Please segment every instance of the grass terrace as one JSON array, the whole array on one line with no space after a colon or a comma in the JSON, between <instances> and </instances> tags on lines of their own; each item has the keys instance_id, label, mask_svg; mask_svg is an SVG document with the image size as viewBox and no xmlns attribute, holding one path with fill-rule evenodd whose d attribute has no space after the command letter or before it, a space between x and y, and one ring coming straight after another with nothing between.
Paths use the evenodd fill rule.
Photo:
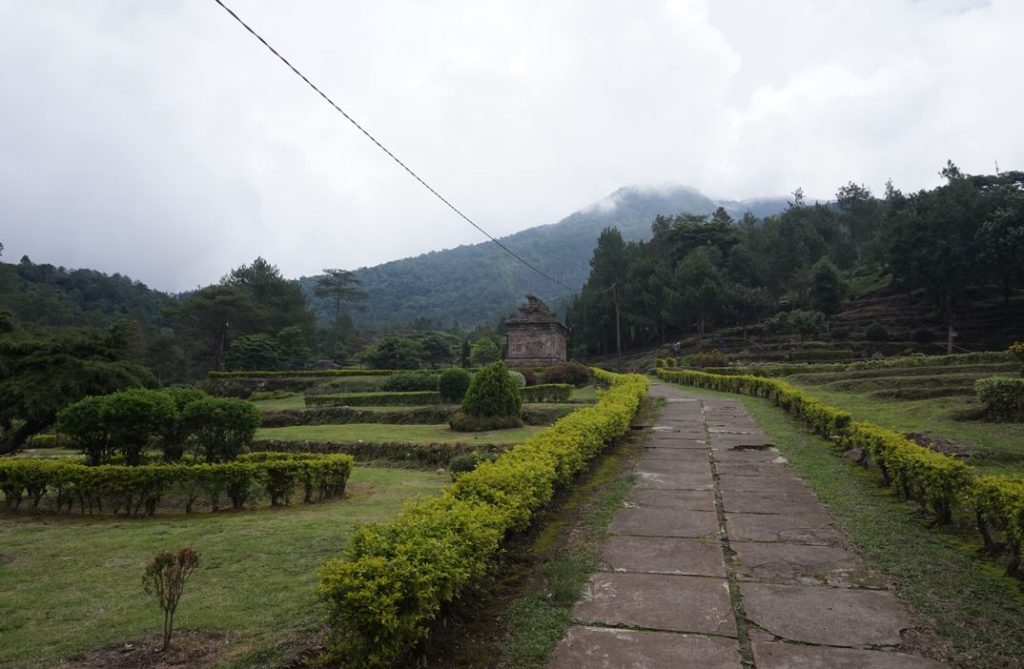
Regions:
<instances>
[{"instance_id":1,"label":"grass terrace","mask_svg":"<svg viewBox=\"0 0 1024 669\"><path fill-rule=\"evenodd\" d=\"M256 441L267 440L329 442L341 443L371 442L423 444L434 443L471 443L483 445L509 445L519 443L546 428L529 426L521 428L471 433L452 431L447 424L421 425L365 424L313 425L258 429Z\"/></svg>"},{"instance_id":2,"label":"grass terrace","mask_svg":"<svg viewBox=\"0 0 1024 669\"><path fill-rule=\"evenodd\" d=\"M292 654L294 639L315 632L324 618L313 592L317 570L324 561L344 548L355 523L382 521L396 516L406 501L432 496L451 479L433 472L356 467L351 476L346 499L313 505L300 505L270 510L167 516L136 520L81 517L0 516L0 622L0 666L7 668L50 667L71 656L152 633L160 628L160 611L142 592L140 579L146 561L159 551L190 545L200 553L200 567L188 584L177 617L177 628L226 632L229 640L223 667L276 666L273 659Z\"/></svg>"}]
</instances>

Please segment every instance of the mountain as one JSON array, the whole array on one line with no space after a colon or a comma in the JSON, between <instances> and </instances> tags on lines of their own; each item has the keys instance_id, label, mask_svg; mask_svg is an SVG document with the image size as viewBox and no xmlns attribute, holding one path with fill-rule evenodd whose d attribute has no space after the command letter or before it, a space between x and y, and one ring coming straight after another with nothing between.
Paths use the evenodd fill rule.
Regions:
<instances>
[{"instance_id":1,"label":"mountain","mask_svg":"<svg viewBox=\"0 0 1024 669\"><path fill-rule=\"evenodd\" d=\"M650 226L655 216L684 214L709 215L720 205L738 220L747 210L760 218L778 213L787 207L786 198L763 198L748 200L713 200L693 187L672 184L654 187L630 186L620 188L603 199L552 224L533 227L500 239L504 244L531 263L573 290L561 288L521 264L491 242L466 245L356 270L369 296L366 310L353 316L360 328L383 329L404 326L418 319L428 319L443 328L455 321L466 327L482 321L493 321L512 312L528 292L536 295L558 309L587 280L590 258L601 230L616 226L626 240L642 240L650 237ZM311 295L317 276L299 279L322 319L329 319L329 310Z\"/></svg>"}]
</instances>

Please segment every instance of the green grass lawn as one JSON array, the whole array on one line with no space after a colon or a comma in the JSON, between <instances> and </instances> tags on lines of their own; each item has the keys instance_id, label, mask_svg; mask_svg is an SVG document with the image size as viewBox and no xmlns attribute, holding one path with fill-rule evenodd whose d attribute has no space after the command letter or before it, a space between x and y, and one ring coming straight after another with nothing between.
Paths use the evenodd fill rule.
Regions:
<instances>
[{"instance_id":1,"label":"green grass lawn","mask_svg":"<svg viewBox=\"0 0 1024 669\"><path fill-rule=\"evenodd\" d=\"M953 418L956 413L979 406L974 400L963 397L944 397L922 400L880 400L866 394L825 390L805 383L796 385L808 393L830 404L850 411L856 420L863 420L903 432L923 432L942 437L974 447L975 451L969 463L980 471L1024 476L1024 423L997 423L981 421L958 421Z\"/></svg>"},{"instance_id":2,"label":"green grass lawn","mask_svg":"<svg viewBox=\"0 0 1024 669\"><path fill-rule=\"evenodd\" d=\"M176 627L224 631L234 636L231 667L277 666L275 659L288 655L288 642L318 629L323 622L322 611L312 591L320 564L343 550L354 523L384 520L396 515L406 500L435 494L450 478L432 472L357 467L351 476L348 499L319 505L297 505L277 510L133 520L62 517L0 516L0 667L52 667L60 658L159 631L163 616L154 601L143 595L141 578L145 563L157 552L191 545L200 555L200 567L188 583L176 620Z\"/></svg>"},{"instance_id":3,"label":"green grass lawn","mask_svg":"<svg viewBox=\"0 0 1024 669\"><path fill-rule=\"evenodd\" d=\"M816 436L767 400L684 387L686 391L705 396L723 396L741 400L797 471L809 483L872 564L894 577L899 596L932 621L936 633L915 642L931 648L934 655L953 666L986 668L1019 667L1024 653L1024 603L1020 583L1002 575L1002 568L973 556L977 546L967 544L954 532L929 529L928 520L915 513L916 504L903 502L878 484L877 474L840 459L831 443Z\"/></svg>"},{"instance_id":4,"label":"green grass lawn","mask_svg":"<svg viewBox=\"0 0 1024 669\"><path fill-rule=\"evenodd\" d=\"M514 429L469 433L452 431L447 424L418 425L371 424L362 423L356 424L295 426L275 428L262 428L257 431L256 440L312 441L346 443L362 442L415 443L455 443L507 445L518 443L547 428L530 426Z\"/></svg>"},{"instance_id":5,"label":"green grass lawn","mask_svg":"<svg viewBox=\"0 0 1024 669\"><path fill-rule=\"evenodd\" d=\"M274 399L256 400L251 402L262 411L289 409L300 409L305 408L304 394L300 393L296 393L288 396Z\"/></svg>"},{"instance_id":6,"label":"green grass lawn","mask_svg":"<svg viewBox=\"0 0 1024 669\"><path fill-rule=\"evenodd\" d=\"M570 398L570 402L581 403L579 402L590 403L597 402L599 396L599 392L596 386L586 386L579 388L575 388L571 391Z\"/></svg>"}]
</instances>

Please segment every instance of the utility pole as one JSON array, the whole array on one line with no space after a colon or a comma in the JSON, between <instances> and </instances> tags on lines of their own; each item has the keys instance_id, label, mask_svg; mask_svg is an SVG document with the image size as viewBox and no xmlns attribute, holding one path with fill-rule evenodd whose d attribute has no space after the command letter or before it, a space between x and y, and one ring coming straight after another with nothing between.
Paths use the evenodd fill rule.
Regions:
<instances>
[{"instance_id":1,"label":"utility pole","mask_svg":"<svg viewBox=\"0 0 1024 669\"><path fill-rule=\"evenodd\" d=\"M620 359L622 354L621 345L620 309L617 281L611 285L612 286L615 309L616 337L617 355Z\"/></svg>"}]
</instances>

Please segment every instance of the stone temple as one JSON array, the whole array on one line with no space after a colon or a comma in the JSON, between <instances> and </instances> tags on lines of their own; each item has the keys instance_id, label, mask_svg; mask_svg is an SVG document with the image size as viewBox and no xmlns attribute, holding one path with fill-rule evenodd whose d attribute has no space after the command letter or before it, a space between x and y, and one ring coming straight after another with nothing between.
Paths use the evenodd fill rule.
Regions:
<instances>
[{"instance_id":1,"label":"stone temple","mask_svg":"<svg viewBox=\"0 0 1024 669\"><path fill-rule=\"evenodd\" d=\"M528 295L526 303L519 307L517 314L505 320L507 331L507 349L506 364L511 367L526 367L545 366L566 361L567 357L566 341L568 329L540 299L533 295Z\"/></svg>"}]
</instances>

